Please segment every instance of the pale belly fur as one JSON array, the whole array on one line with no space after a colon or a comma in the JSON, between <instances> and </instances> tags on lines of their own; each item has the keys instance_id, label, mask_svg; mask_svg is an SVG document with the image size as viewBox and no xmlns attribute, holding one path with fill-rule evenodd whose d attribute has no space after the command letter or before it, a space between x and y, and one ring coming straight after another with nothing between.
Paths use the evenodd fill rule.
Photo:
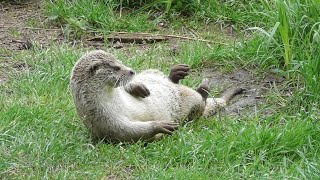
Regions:
<instances>
[{"instance_id":1,"label":"pale belly fur","mask_svg":"<svg viewBox=\"0 0 320 180\"><path fill-rule=\"evenodd\" d=\"M177 111L179 98L178 86L169 81L169 79L164 76L160 74L156 74L152 73L148 76L144 73L142 77L138 75L131 81L142 83L149 89L150 93L148 97L144 98L136 97L131 95L125 91L123 87L115 88L111 95L103 96L100 101L102 105L110 109L111 108L113 112L119 112L118 116L122 116L122 117L131 121L176 121L175 117L177 117L172 115Z\"/></svg>"}]
</instances>

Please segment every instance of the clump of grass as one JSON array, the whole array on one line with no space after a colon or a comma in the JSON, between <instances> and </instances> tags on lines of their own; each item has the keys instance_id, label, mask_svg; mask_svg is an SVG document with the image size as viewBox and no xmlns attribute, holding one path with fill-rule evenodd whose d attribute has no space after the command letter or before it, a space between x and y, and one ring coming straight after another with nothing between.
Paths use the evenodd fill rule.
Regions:
<instances>
[{"instance_id":1,"label":"clump of grass","mask_svg":"<svg viewBox=\"0 0 320 180\"><path fill-rule=\"evenodd\" d=\"M142 13L138 15L134 15L116 12L113 10L119 5L112 1L88 1L90 0L70 1L58 0L56 1L46 1L45 4L46 14L48 15L48 19L66 25L74 30L84 31L85 30L91 30L102 29L107 32L114 31L119 31L123 30L130 31L144 31L147 29L151 29L156 26L149 21L147 21L148 17L148 13Z\"/></svg>"},{"instance_id":2,"label":"clump of grass","mask_svg":"<svg viewBox=\"0 0 320 180\"><path fill-rule=\"evenodd\" d=\"M176 22L182 21L182 17L186 17L190 19L194 19L191 24L197 22L217 22L222 24L233 25L241 28L251 26L266 26L269 17L261 16L258 15L263 7L269 5L263 1L259 2L249 2L249 4L245 1L231 1L223 2L216 0L199 0L195 1L189 0L169 0L137 1L116 0L94 1L87 0L73 1L55 0L57 1L46 0L44 8L49 20L65 25L68 24L69 28L84 30L91 29L105 31L151 31L158 30L157 23L159 20L164 18L174 21L173 24L180 24ZM152 13L160 11L162 15L153 16ZM183 21L183 23L188 25L188 21Z\"/></svg>"},{"instance_id":3,"label":"clump of grass","mask_svg":"<svg viewBox=\"0 0 320 180\"><path fill-rule=\"evenodd\" d=\"M292 59L292 44L290 44L292 36L289 33L289 23L287 15L286 8L285 4L282 2L278 2L278 6L279 20L280 23L279 24L278 30L282 41L284 53L283 52L284 64L289 69L291 68L289 67L288 67L291 63Z\"/></svg>"},{"instance_id":4,"label":"clump of grass","mask_svg":"<svg viewBox=\"0 0 320 180\"><path fill-rule=\"evenodd\" d=\"M319 63L319 52L316 50L319 45L319 30L320 14L316 7L319 7L319 2L313 1L276 1L276 3L272 6L278 10L275 12L266 11L270 17L278 17L269 19L273 21L274 25L269 32L267 32L260 28L252 28L257 29L267 35L267 41L264 39L260 39L261 44L256 45L258 59L263 62L264 65L277 67L290 79L297 82L297 86L301 87L300 82L304 87L303 93L298 93L299 95L305 97L313 102L319 101L320 97L319 95L320 89L318 84L320 68ZM300 92L301 88L296 91ZM302 77L302 81L298 80ZM266 59L270 60L272 61L266 61Z\"/></svg>"}]
</instances>

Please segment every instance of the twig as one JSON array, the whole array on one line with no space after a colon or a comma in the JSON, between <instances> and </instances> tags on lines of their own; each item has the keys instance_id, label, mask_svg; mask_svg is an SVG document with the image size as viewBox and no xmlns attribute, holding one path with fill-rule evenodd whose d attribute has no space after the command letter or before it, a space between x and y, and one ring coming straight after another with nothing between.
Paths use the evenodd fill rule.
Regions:
<instances>
[{"instance_id":1,"label":"twig","mask_svg":"<svg viewBox=\"0 0 320 180\"><path fill-rule=\"evenodd\" d=\"M96 36L92 38L87 39L86 41L103 41L106 39L111 42L118 42L116 41L123 43L134 43L139 44L148 43L152 43L156 42L165 41L169 39L164 37L158 36L139 36L135 36L125 37L127 36L122 37L118 35L111 35L106 37L100 36Z\"/></svg>"},{"instance_id":2,"label":"twig","mask_svg":"<svg viewBox=\"0 0 320 180\"><path fill-rule=\"evenodd\" d=\"M11 41L14 43L26 43L20 40L12 39Z\"/></svg>"},{"instance_id":3,"label":"twig","mask_svg":"<svg viewBox=\"0 0 320 180\"><path fill-rule=\"evenodd\" d=\"M207 40L195 38L182 36L176 35L159 34L146 33L142 32L128 33L130 32L118 32L106 31L109 33L113 35L120 34L138 35L151 36L160 36L170 38L184 39L198 41L206 42L211 43L217 43L227 45L226 43L219 42ZM89 31L87 32L96 33L102 33L105 31Z\"/></svg>"},{"instance_id":4,"label":"twig","mask_svg":"<svg viewBox=\"0 0 320 180\"><path fill-rule=\"evenodd\" d=\"M172 38L184 39L198 41L210 43L215 43L227 45L226 43L219 42L207 40L195 38L181 36L173 35L164 35L164 36Z\"/></svg>"},{"instance_id":5,"label":"twig","mask_svg":"<svg viewBox=\"0 0 320 180\"><path fill-rule=\"evenodd\" d=\"M226 43L219 42L207 40L196 38L182 36L176 35L161 35L160 33L160 36L162 36L170 38L185 39L189 40L198 41L212 43L217 43L227 45Z\"/></svg>"},{"instance_id":6,"label":"twig","mask_svg":"<svg viewBox=\"0 0 320 180\"><path fill-rule=\"evenodd\" d=\"M141 35L156 36L160 36L170 38L184 39L189 40L198 41L210 43L214 43L218 44L229 45L226 43L213 41L197 38L188 37L176 35L172 35L160 34L144 33L139 32L137 33L120 32L113 32L116 34L132 34Z\"/></svg>"},{"instance_id":7,"label":"twig","mask_svg":"<svg viewBox=\"0 0 320 180\"><path fill-rule=\"evenodd\" d=\"M176 35L166 34L159 34L145 33L139 32L135 33L121 32L109 32L112 34L124 34L137 35L154 36L161 36L167 38L171 38L184 39L188 40L204 42L209 43L213 43L217 44L228 45L227 43L220 42L208 40L197 38L188 37ZM38 30L55 31L61 31L61 29L51 29L43 28L27 27L9 26L0 26L0 30L2 28L14 28L27 29ZM104 32L102 31L88 31L86 32L102 33Z\"/></svg>"},{"instance_id":8,"label":"twig","mask_svg":"<svg viewBox=\"0 0 320 180\"><path fill-rule=\"evenodd\" d=\"M6 11L10 9L6 7L7 8L0 8L0 11Z\"/></svg>"}]
</instances>

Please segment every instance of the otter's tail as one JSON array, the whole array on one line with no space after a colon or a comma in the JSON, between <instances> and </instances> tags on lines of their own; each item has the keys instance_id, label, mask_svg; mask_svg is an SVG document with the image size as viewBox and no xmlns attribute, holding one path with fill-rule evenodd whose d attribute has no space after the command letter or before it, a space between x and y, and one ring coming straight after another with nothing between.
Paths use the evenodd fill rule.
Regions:
<instances>
[{"instance_id":1,"label":"otter's tail","mask_svg":"<svg viewBox=\"0 0 320 180\"><path fill-rule=\"evenodd\" d=\"M203 115L204 117L208 117L213 115L221 108L225 107L227 102L231 100L235 95L242 93L245 89L243 88L235 88L227 90L221 98L209 98L206 100L206 104L205 109Z\"/></svg>"},{"instance_id":2,"label":"otter's tail","mask_svg":"<svg viewBox=\"0 0 320 180\"><path fill-rule=\"evenodd\" d=\"M221 98L227 102L231 100L234 96L240 94L246 90L243 88L233 88L228 90L222 95L222 96Z\"/></svg>"}]
</instances>

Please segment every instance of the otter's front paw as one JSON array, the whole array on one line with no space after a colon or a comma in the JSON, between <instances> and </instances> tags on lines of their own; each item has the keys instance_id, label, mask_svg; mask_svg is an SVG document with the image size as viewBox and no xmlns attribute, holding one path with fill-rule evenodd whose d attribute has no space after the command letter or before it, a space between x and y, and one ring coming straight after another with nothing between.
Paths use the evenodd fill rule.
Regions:
<instances>
[{"instance_id":1,"label":"otter's front paw","mask_svg":"<svg viewBox=\"0 0 320 180\"><path fill-rule=\"evenodd\" d=\"M134 96L140 97L143 98L148 97L150 95L150 91L149 90L144 84L136 83L131 83L127 89L126 87L126 91L130 94Z\"/></svg>"},{"instance_id":2,"label":"otter's front paw","mask_svg":"<svg viewBox=\"0 0 320 180\"><path fill-rule=\"evenodd\" d=\"M178 64L173 66L172 66L169 76L169 78L173 83L178 84L181 79L185 79L183 78L189 74L190 73L188 73L190 69L188 65L184 64Z\"/></svg>"},{"instance_id":3,"label":"otter's front paw","mask_svg":"<svg viewBox=\"0 0 320 180\"><path fill-rule=\"evenodd\" d=\"M153 123L152 121L154 129L156 134L160 133L167 134L172 134L174 130L178 129L179 125L178 123L165 121L154 121Z\"/></svg>"}]
</instances>

